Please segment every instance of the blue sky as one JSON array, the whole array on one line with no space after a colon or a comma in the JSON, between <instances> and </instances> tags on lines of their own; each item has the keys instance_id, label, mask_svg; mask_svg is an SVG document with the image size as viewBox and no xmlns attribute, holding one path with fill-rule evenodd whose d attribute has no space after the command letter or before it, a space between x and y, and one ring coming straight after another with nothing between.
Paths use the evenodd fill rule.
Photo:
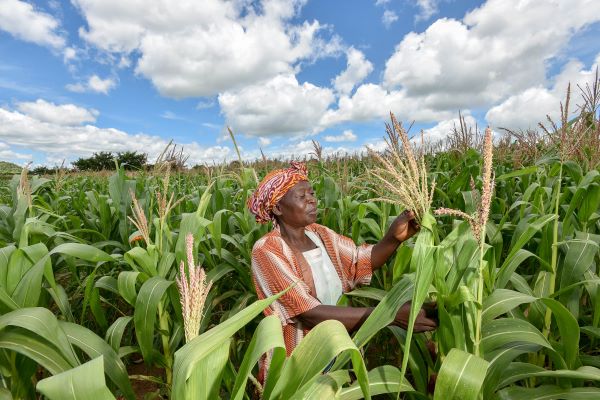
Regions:
<instances>
[{"instance_id":1,"label":"blue sky","mask_svg":"<svg viewBox=\"0 0 600 400\"><path fill-rule=\"evenodd\" d=\"M227 1L107 0L38 1L0 0L0 160L52 165L90 155L94 152L135 150L148 153L151 162L171 139L185 148L191 164L219 162L237 157L224 127L233 128L245 158L259 157L259 147L268 155L278 157L300 157L312 151L311 139L319 140L328 154L381 146L385 120L390 110L406 122L416 121L412 133L424 129L430 141L445 139L461 111L472 125L522 129L533 127L548 114L556 116L567 86L590 82L600 59L600 2L593 0L530 1L520 0L457 1L439 0L306 1L302 0Z\"/></svg>"}]
</instances>

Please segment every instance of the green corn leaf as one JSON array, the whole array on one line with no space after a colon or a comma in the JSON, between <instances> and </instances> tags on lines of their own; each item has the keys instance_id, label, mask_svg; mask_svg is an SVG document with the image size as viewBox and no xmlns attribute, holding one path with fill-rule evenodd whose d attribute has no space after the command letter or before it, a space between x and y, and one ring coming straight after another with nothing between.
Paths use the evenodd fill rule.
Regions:
<instances>
[{"instance_id":1,"label":"green corn leaf","mask_svg":"<svg viewBox=\"0 0 600 400\"><path fill-rule=\"evenodd\" d=\"M47 288L47 290L53 299L63 315L66 319L66 320L70 322L74 322L74 318L71 311L71 307L69 301L68 296L65 290L62 285L57 285L53 288Z\"/></svg>"},{"instance_id":2,"label":"green corn leaf","mask_svg":"<svg viewBox=\"0 0 600 400\"><path fill-rule=\"evenodd\" d=\"M149 276L156 276L158 273L157 267L158 263L158 252L154 245L149 245L146 250L140 247L135 247L124 254L124 259L134 270L143 272Z\"/></svg>"},{"instance_id":3,"label":"green corn leaf","mask_svg":"<svg viewBox=\"0 0 600 400\"><path fill-rule=\"evenodd\" d=\"M580 332L578 322L569 311L569 310L558 301L551 299L539 299L542 303L551 309L558 326L560 334L561 352L569 369L574 369L577 363L577 357L579 353L579 346Z\"/></svg>"},{"instance_id":4,"label":"green corn leaf","mask_svg":"<svg viewBox=\"0 0 600 400\"><path fill-rule=\"evenodd\" d=\"M10 391L10 390L4 388L0 388L0 400L13 400L13 397Z\"/></svg>"},{"instance_id":5,"label":"green corn leaf","mask_svg":"<svg viewBox=\"0 0 600 400\"><path fill-rule=\"evenodd\" d=\"M42 275L44 276L52 288L56 287L50 257L54 254L61 254L77 258L86 261L94 263L114 261L114 258L101 250L89 245L77 243L66 243L57 246L49 252L44 248L36 248L35 252L36 256L33 260L35 263L24 275L20 280L13 295L15 301L25 307L37 306L40 295ZM32 257L33 251L27 250L29 256ZM43 252L43 257L38 257Z\"/></svg>"},{"instance_id":6,"label":"green corn leaf","mask_svg":"<svg viewBox=\"0 0 600 400\"><path fill-rule=\"evenodd\" d=\"M539 231L547 224L557 218L556 215L552 214L543 215L532 221L527 221L523 220L524 229L515 236L513 236L509 253L501 267L501 270L507 266L517 254L531 239Z\"/></svg>"},{"instance_id":7,"label":"green corn leaf","mask_svg":"<svg viewBox=\"0 0 600 400\"><path fill-rule=\"evenodd\" d=\"M236 332L256 317L261 312L284 293L285 291L266 299L257 301L239 312L224 322L207 331L195 338L177 351L175 355L173 370L173 375L172 396L173 400L194 399L198 399L195 394L187 390L187 382L194 370L202 363L206 363L206 358L212 351L217 349ZM214 373L222 373L215 370Z\"/></svg>"},{"instance_id":8,"label":"green corn leaf","mask_svg":"<svg viewBox=\"0 0 600 400\"><path fill-rule=\"evenodd\" d=\"M140 276L141 272L137 271L123 271L119 273L117 280L117 287L118 292L129 304L133 305L136 303L137 293L136 285L137 281Z\"/></svg>"},{"instance_id":9,"label":"green corn leaf","mask_svg":"<svg viewBox=\"0 0 600 400\"><path fill-rule=\"evenodd\" d=\"M0 331L0 348L14 351L24 355L37 363L46 369L52 374L58 374L74 367L63 355L59 350L48 341L29 331Z\"/></svg>"},{"instance_id":10,"label":"green corn leaf","mask_svg":"<svg viewBox=\"0 0 600 400\"><path fill-rule=\"evenodd\" d=\"M334 320L327 320L315 326L293 351L291 355L285 362L280 376L271 396L271 399L289 399L295 393L301 390L303 386L319 375L336 356L343 352L349 352L355 374L366 399L370 399L367 372L361 355L356 346L349 336L347 331L341 322Z\"/></svg>"},{"instance_id":11,"label":"green corn leaf","mask_svg":"<svg viewBox=\"0 0 600 400\"><path fill-rule=\"evenodd\" d=\"M79 360L69 342L67 337L59 325L55 316L47 309L39 307L33 308L22 308L0 316L0 331L9 326L18 327L26 330L42 338L52 344L69 363L73 367L80 364Z\"/></svg>"},{"instance_id":12,"label":"green corn leaf","mask_svg":"<svg viewBox=\"0 0 600 400\"><path fill-rule=\"evenodd\" d=\"M339 399L339 394L342 386L351 381L348 370L340 370L320 375L313 379L311 383L304 386L302 391L296 392L290 400L311 399ZM358 382L356 382L359 392L362 393Z\"/></svg>"},{"instance_id":13,"label":"green corn leaf","mask_svg":"<svg viewBox=\"0 0 600 400\"><path fill-rule=\"evenodd\" d=\"M158 306L166 291L173 283L173 281L168 281L161 277L155 276L146 281L141 287L136 300L134 312L134 324L137 338L141 351L146 362L151 362L155 359L156 350L153 344L154 340L156 315L158 310Z\"/></svg>"},{"instance_id":14,"label":"green corn leaf","mask_svg":"<svg viewBox=\"0 0 600 400\"><path fill-rule=\"evenodd\" d=\"M498 399L505 400L557 400L561 399L578 400L597 400L600 396L600 388L591 387L579 388L563 388L551 385L545 385L534 388L512 387L504 389L498 392Z\"/></svg>"},{"instance_id":15,"label":"green corn leaf","mask_svg":"<svg viewBox=\"0 0 600 400\"><path fill-rule=\"evenodd\" d=\"M489 364L487 361L476 356L457 349L452 349L443 362L437 380L434 395L434 400L477 400L483 384Z\"/></svg>"},{"instance_id":16,"label":"green corn leaf","mask_svg":"<svg viewBox=\"0 0 600 400\"><path fill-rule=\"evenodd\" d=\"M596 327L588 326L584 326L580 328L581 332L591 337L596 337L594 338L600 339L600 328Z\"/></svg>"},{"instance_id":17,"label":"green corn leaf","mask_svg":"<svg viewBox=\"0 0 600 400\"><path fill-rule=\"evenodd\" d=\"M440 354L445 355L454 348L455 348L467 351L467 347L465 334L462 315L448 312L442 300L437 302L439 324L435 334L436 339L438 343Z\"/></svg>"},{"instance_id":18,"label":"green corn leaf","mask_svg":"<svg viewBox=\"0 0 600 400\"><path fill-rule=\"evenodd\" d=\"M551 349L553 348L543 335L529 322L519 319L504 318L491 321L487 323L483 324L482 331L483 337L481 344L485 354L498 349L509 347L515 344L527 343L536 344Z\"/></svg>"},{"instance_id":19,"label":"green corn leaf","mask_svg":"<svg viewBox=\"0 0 600 400\"><path fill-rule=\"evenodd\" d=\"M157 266L157 270L158 276L165 278L169 275L169 273L172 269L176 257L174 253L164 251L160 258Z\"/></svg>"},{"instance_id":20,"label":"green corn leaf","mask_svg":"<svg viewBox=\"0 0 600 400\"><path fill-rule=\"evenodd\" d=\"M528 353L533 353L539 350L542 346L529 343L517 343L512 345L509 347L500 349L486 354L486 359L489 363L489 365L483 386L482 395L484 399L492 398L494 393L497 391L500 380L508 365L520 355Z\"/></svg>"},{"instance_id":21,"label":"green corn leaf","mask_svg":"<svg viewBox=\"0 0 600 400\"><path fill-rule=\"evenodd\" d=\"M407 351L403 345L406 341L407 331L397 326L388 326L387 329L391 331L400 345L401 353L409 355L408 368L416 391L425 393L427 391L429 374L429 365L432 365L433 363L427 349L424 348L424 344L422 338L417 337L411 343L411 348Z\"/></svg>"},{"instance_id":22,"label":"green corn leaf","mask_svg":"<svg viewBox=\"0 0 600 400\"><path fill-rule=\"evenodd\" d=\"M186 260L186 237L188 233L192 233L194 236L194 251L196 252L199 240L204 236L206 231L212 222L204 217L204 216L197 213L185 213L180 217L182 218L175 248L176 259L178 263Z\"/></svg>"},{"instance_id":23,"label":"green corn leaf","mask_svg":"<svg viewBox=\"0 0 600 400\"><path fill-rule=\"evenodd\" d=\"M533 165L535 166L526 167L519 170L508 173L501 175L496 178L496 181L500 182L501 181L507 180L512 178L519 177L526 175L530 175L536 173L538 169L538 166Z\"/></svg>"},{"instance_id":24,"label":"green corn leaf","mask_svg":"<svg viewBox=\"0 0 600 400\"><path fill-rule=\"evenodd\" d=\"M24 247L18 249L12 253L9 263L6 289L16 303L23 307L32 307L37 306L41 292L41 285L44 269L51 268L47 247L41 243Z\"/></svg>"},{"instance_id":25,"label":"green corn leaf","mask_svg":"<svg viewBox=\"0 0 600 400\"><path fill-rule=\"evenodd\" d=\"M439 256L433 243L433 228L436 222L432 215L427 213L423 217L421 223L422 229L417 238L411 261L411 270L416 270L415 285L411 302L410 313L407 330L407 335L405 345L405 349L410 349L414 326L417 315L428 294L430 285L432 281L436 263L435 257ZM409 357L408 353L404 352L402 364L402 376L404 377L406 373Z\"/></svg>"},{"instance_id":26,"label":"green corn leaf","mask_svg":"<svg viewBox=\"0 0 600 400\"><path fill-rule=\"evenodd\" d=\"M213 284L222 278L229 273L235 270L234 269L234 268L228 265L224 264L220 264L213 268L209 271L207 272L206 277L207 281L209 281L213 282Z\"/></svg>"},{"instance_id":27,"label":"green corn leaf","mask_svg":"<svg viewBox=\"0 0 600 400\"><path fill-rule=\"evenodd\" d=\"M578 213L579 220L583 223L585 228L589 224L590 220L597 211L600 206L600 185L597 183L593 183L589 185L584 194L579 208Z\"/></svg>"},{"instance_id":28,"label":"green corn leaf","mask_svg":"<svg viewBox=\"0 0 600 400\"><path fill-rule=\"evenodd\" d=\"M208 208L212 194L211 190L214 184L214 180L206 187L200 198L197 210L196 209L196 214L201 217L204 217Z\"/></svg>"},{"instance_id":29,"label":"green corn leaf","mask_svg":"<svg viewBox=\"0 0 600 400\"><path fill-rule=\"evenodd\" d=\"M359 221L363 226L367 227L370 232L374 237L374 238L378 240L383 237L383 233L380 226L377 223L374 219L370 218L362 218Z\"/></svg>"},{"instance_id":30,"label":"green corn leaf","mask_svg":"<svg viewBox=\"0 0 600 400\"><path fill-rule=\"evenodd\" d=\"M353 340L357 347L361 348L366 345L373 336L382 329L389 325L395 318L398 311L402 305L411 299L413 288L412 280L406 277L395 284L392 288L371 313L367 319L361 326L354 336ZM338 357L332 368L334 370L341 368L350 358L344 354Z\"/></svg>"},{"instance_id":31,"label":"green corn leaf","mask_svg":"<svg viewBox=\"0 0 600 400\"><path fill-rule=\"evenodd\" d=\"M348 296L371 299L379 301L382 301L387 294L388 293L384 290L371 287L361 287L354 290L344 294Z\"/></svg>"},{"instance_id":32,"label":"green corn leaf","mask_svg":"<svg viewBox=\"0 0 600 400\"><path fill-rule=\"evenodd\" d=\"M118 318L107 330L105 337L105 341L112 347L114 351L118 352L121 345L122 338L126 328L129 323L134 317L128 316L124 316Z\"/></svg>"},{"instance_id":33,"label":"green corn leaf","mask_svg":"<svg viewBox=\"0 0 600 400\"><path fill-rule=\"evenodd\" d=\"M532 257L541 262L540 258L531 252L527 250L523 249L518 249L510 260L504 262L501 267L497 275L496 279L495 288L505 288L515 270L525 261L529 258Z\"/></svg>"},{"instance_id":34,"label":"green corn leaf","mask_svg":"<svg viewBox=\"0 0 600 400\"><path fill-rule=\"evenodd\" d=\"M5 312L7 312L15 310L19 308L21 308L20 307L6 291L5 287L0 286L0 302L4 308L6 308Z\"/></svg>"},{"instance_id":35,"label":"green corn leaf","mask_svg":"<svg viewBox=\"0 0 600 400\"><path fill-rule=\"evenodd\" d=\"M211 233L212 241L213 245L217 255L221 256L222 242L221 238L223 218L226 216L224 215L231 213L231 211L227 209L221 209L214 214L213 219L213 223L207 227Z\"/></svg>"},{"instance_id":36,"label":"green corn leaf","mask_svg":"<svg viewBox=\"0 0 600 400\"><path fill-rule=\"evenodd\" d=\"M389 365L385 365L373 369L368 373L369 387L371 395L377 395L389 393L397 393L399 382L402 380L401 392L411 392L411 395L420 398L426 399L427 397L418 393L416 393L410 384L406 379L401 379L401 371L397 368ZM363 394L359 384L357 382L347 388L342 389L339 395L339 400L355 400L364 399Z\"/></svg>"},{"instance_id":37,"label":"green corn leaf","mask_svg":"<svg viewBox=\"0 0 600 400\"><path fill-rule=\"evenodd\" d=\"M105 382L102 357L101 356L75 368L42 380L38 382L36 389L50 400L85 400L89 399L100 400L114 400L115 398L107 387Z\"/></svg>"},{"instance_id":38,"label":"green corn leaf","mask_svg":"<svg viewBox=\"0 0 600 400\"><path fill-rule=\"evenodd\" d=\"M574 370L548 370L533 364L518 362L513 362L505 369L498 386L500 388L504 387L524 379L535 377L562 378L575 380L592 381L600 381L600 369L589 366L584 366Z\"/></svg>"},{"instance_id":39,"label":"green corn leaf","mask_svg":"<svg viewBox=\"0 0 600 400\"><path fill-rule=\"evenodd\" d=\"M118 280L111 276L106 275L108 276L103 276L98 279L95 283L94 286L95 288L107 290L118 295L120 295L118 288L117 281Z\"/></svg>"},{"instance_id":40,"label":"green corn leaf","mask_svg":"<svg viewBox=\"0 0 600 400\"><path fill-rule=\"evenodd\" d=\"M413 282L407 278L399 281L394 286L374 309L367 319L355 334L353 340L359 348L363 347L378 331L384 328L394 321L398 311L401 306L411 299L413 291Z\"/></svg>"},{"instance_id":41,"label":"green corn leaf","mask_svg":"<svg viewBox=\"0 0 600 400\"><path fill-rule=\"evenodd\" d=\"M247 381L252 369L262 355L273 349L272 358L285 358L285 346L280 318L273 316L268 316L260 322L254 333L251 341L246 351L235 382L234 387L231 392L231 398L235 400L241 400L244 395L244 391Z\"/></svg>"},{"instance_id":42,"label":"green corn leaf","mask_svg":"<svg viewBox=\"0 0 600 400\"><path fill-rule=\"evenodd\" d=\"M594 260L599 248L598 243L590 239L584 240L576 239L565 242L567 249L562 266L562 270L560 288L563 288L582 279L583 273L594 264Z\"/></svg>"},{"instance_id":43,"label":"green corn leaf","mask_svg":"<svg viewBox=\"0 0 600 400\"><path fill-rule=\"evenodd\" d=\"M50 251L50 255L55 254L63 254L93 263L102 262L111 262L116 260L114 258L105 252L93 246L79 243L66 243L57 246Z\"/></svg>"},{"instance_id":44,"label":"green corn leaf","mask_svg":"<svg viewBox=\"0 0 600 400\"><path fill-rule=\"evenodd\" d=\"M79 325L67 322L61 322L60 325L65 332L72 345L80 349L91 358L96 358L102 356L105 372L123 393L127 399L134 399L135 397L125 366L117 354L109 344L90 330Z\"/></svg>"},{"instance_id":45,"label":"green corn leaf","mask_svg":"<svg viewBox=\"0 0 600 400\"><path fill-rule=\"evenodd\" d=\"M204 358L203 362L198 364L194 369L188 379L186 387L186 399L214 399L219 398L220 386L221 380L227 364L231 342L231 337L223 341L209 354Z\"/></svg>"},{"instance_id":46,"label":"green corn leaf","mask_svg":"<svg viewBox=\"0 0 600 400\"><path fill-rule=\"evenodd\" d=\"M306 385L302 390L296 392L290 399L291 400L320 399L339 399L338 393L340 389L340 384L328 374L324 375L318 375L311 383ZM340 370L335 372L341 372Z\"/></svg>"},{"instance_id":47,"label":"green corn leaf","mask_svg":"<svg viewBox=\"0 0 600 400\"><path fill-rule=\"evenodd\" d=\"M13 253L16 249L15 245L10 245L0 249L0 287L7 287L7 280L9 268L9 261Z\"/></svg>"},{"instance_id":48,"label":"green corn leaf","mask_svg":"<svg viewBox=\"0 0 600 400\"><path fill-rule=\"evenodd\" d=\"M524 303L530 303L537 300L537 298L532 296L526 295L512 290L504 289L496 289L490 296L485 299L483 303L482 320L484 322L490 321Z\"/></svg>"}]
</instances>

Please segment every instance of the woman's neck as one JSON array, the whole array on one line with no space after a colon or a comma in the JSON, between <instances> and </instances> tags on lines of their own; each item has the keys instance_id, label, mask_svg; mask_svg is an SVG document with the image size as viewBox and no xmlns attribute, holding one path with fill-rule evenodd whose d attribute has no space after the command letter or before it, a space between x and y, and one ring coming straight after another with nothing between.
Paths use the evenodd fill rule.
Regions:
<instances>
[{"instance_id":1,"label":"woman's neck","mask_svg":"<svg viewBox=\"0 0 600 400\"><path fill-rule=\"evenodd\" d=\"M281 236L289 246L294 248L302 252L314 249L316 246L312 241L305 233L305 227L296 227L288 225L281 221L279 225Z\"/></svg>"}]
</instances>

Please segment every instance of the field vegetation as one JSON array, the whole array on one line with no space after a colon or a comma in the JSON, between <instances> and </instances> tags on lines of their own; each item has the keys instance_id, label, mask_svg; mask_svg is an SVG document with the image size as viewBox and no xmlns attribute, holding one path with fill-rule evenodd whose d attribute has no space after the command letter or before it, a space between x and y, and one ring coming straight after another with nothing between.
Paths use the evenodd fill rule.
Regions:
<instances>
[{"instance_id":1,"label":"field vegetation","mask_svg":"<svg viewBox=\"0 0 600 400\"><path fill-rule=\"evenodd\" d=\"M262 310L278 296L257 301L251 279L250 262L253 243L271 228L257 223L244 205L262 176L285 161L268 159L182 171L183 152L165 152L149 170L127 171L122 163L109 172L75 173L60 169L48 176L17 174L0 192L0 399L136 399L358 399L362 398L451 399L600 399L600 245L600 149L599 92L597 78L594 85L582 89L584 102L576 108L567 97L561 108L561 121L546 121L536 130L517 132L506 130L501 138L461 122L442 144L410 137L393 115L387 130L385 152L325 157L318 142L309 164L310 179L320 201L318 222L352 238L357 243L373 243L382 238L392 220L407 207L417 210L422 230L415 238L401 246L393 259L375 273L371 285L344 295L339 304L377 307L361 328L350 336L336 320L317 325L287 359L279 319L262 316ZM389 325L400 305L412 300L412 315L426 301L436 301L440 327L433 333L417 334ZM267 353L271 364L265 383L256 381L258 359ZM335 359L333 366L325 375L322 371Z\"/></svg>"}]
</instances>

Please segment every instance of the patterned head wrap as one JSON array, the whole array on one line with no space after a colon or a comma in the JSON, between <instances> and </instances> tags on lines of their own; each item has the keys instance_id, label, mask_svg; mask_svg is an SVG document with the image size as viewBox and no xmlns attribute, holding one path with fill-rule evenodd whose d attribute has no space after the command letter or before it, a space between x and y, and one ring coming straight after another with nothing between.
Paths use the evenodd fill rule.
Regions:
<instances>
[{"instance_id":1,"label":"patterned head wrap","mask_svg":"<svg viewBox=\"0 0 600 400\"><path fill-rule=\"evenodd\" d=\"M260 223L266 223L270 221L276 222L272 211L274 207L278 202L287 192L291 188L299 182L304 181L308 181L307 169L305 163L295 162L291 162L291 166L286 169L280 169L272 171L260 182L256 190L248 200L247 205L251 213L255 215L256 221Z\"/></svg>"}]
</instances>

